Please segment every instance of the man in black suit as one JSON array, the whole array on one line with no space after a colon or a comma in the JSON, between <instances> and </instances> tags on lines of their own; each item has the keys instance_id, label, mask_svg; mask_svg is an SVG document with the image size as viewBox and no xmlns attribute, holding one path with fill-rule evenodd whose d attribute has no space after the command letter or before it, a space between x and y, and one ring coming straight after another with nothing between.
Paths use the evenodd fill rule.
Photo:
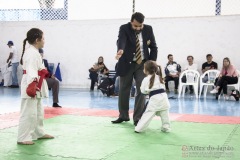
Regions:
<instances>
[{"instance_id":1,"label":"man in black suit","mask_svg":"<svg viewBox=\"0 0 240 160\"><path fill-rule=\"evenodd\" d=\"M58 101L59 87L59 81L57 80L56 79L54 75L53 73L52 75L52 72L49 67L48 62L46 59L43 59L44 65L46 69L47 69L50 74L48 78L46 78L46 79L48 86L49 89L52 89L53 103L52 107L59 107L61 108L60 104L59 106L58 104L59 100ZM41 54L42 58L44 53L43 49L39 49L39 53Z\"/></svg>"},{"instance_id":2,"label":"man in black suit","mask_svg":"<svg viewBox=\"0 0 240 160\"><path fill-rule=\"evenodd\" d=\"M130 91L134 77L136 85L137 94L135 98L134 111L133 115L134 125L136 125L140 119L145 109L144 104L145 106L145 96L141 93L140 88L142 80L145 76L143 72L144 66L144 62L148 60L156 61L157 57L157 47L154 36L153 31L151 26L143 24L144 20L144 14L137 12L132 15L130 22L121 26L119 32L117 44L118 50L116 57L117 61L118 59L117 73L120 77L120 85L118 105L120 114L118 119L111 123L121 123L124 121L129 121L129 103Z\"/></svg>"}]
</instances>

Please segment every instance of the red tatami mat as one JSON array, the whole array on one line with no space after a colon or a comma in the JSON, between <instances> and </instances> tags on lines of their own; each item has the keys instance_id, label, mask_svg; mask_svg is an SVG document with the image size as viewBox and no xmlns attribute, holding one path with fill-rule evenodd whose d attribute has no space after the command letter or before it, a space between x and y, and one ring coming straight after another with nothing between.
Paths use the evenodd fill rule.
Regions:
<instances>
[{"instance_id":1,"label":"red tatami mat","mask_svg":"<svg viewBox=\"0 0 240 160\"><path fill-rule=\"evenodd\" d=\"M71 115L92 116L99 116L114 117L118 117L119 114L118 110L113 110L93 109L89 109L69 108L59 108L45 107L45 117L46 119L51 118L62 115ZM205 123L226 124L240 124L240 117L220 116L197 115L195 114L182 114L170 113L170 119L173 121L190 122ZM16 112L14 113L9 113L0 115L0 129L8 128L14 126L18 126L19 114L20 113ZM130 111L130 115L132 115L132 111Z\"/></svg>"},{"instance_id":2,"label":"red tatami mat","mask_svg":"<svg viewBox=\"0 0 240 160\"><path fill-rule=\"evenodd\" d=\"M207 123L225 124L240 124L240 117L226 116L216 116L202 115L190 114L186 114L181 116L177 118L176 117L176 121L188 122L192 122Z\"/></svg>"}]
</instances>

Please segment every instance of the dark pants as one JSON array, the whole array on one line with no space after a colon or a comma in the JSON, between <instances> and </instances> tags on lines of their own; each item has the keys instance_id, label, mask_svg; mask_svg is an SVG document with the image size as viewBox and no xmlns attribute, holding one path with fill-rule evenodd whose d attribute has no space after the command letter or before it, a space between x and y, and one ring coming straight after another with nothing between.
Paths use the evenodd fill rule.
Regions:
<instances>
[{"instance_id":1,"label":"dark pants","mask_svg":"<svg viewBox=\"0 0 240 160\"><path fill-rule=\"evenodd\" d=\"M223 94L227 94L227 85L230 84L234 84L238 83L238 77L223 76L220 78L216 78L215 82L215 86L219 86L218 94L220 94L223 89Z\"/></svg>"},{"instance_id":2,"label":"dark pants","mask_svg":"<svg viewBox=\"0 0 240 160\"><path fill-rule=\"evenodd\" d=\"M51 88L52 89L53 103L58 103L59 102L58 98L59 90L59 81L55 79L51 78L46 78L47 84L48 84L48 88Z\"/></svg>"},{"instance_id":3,"label":"dark pants","mask_svg":"<svg viewBox=\"0 0 240 160\"><path fill-rule=\"evenodd\" d=\"M182 78L182 82L185 83L186 83L187 79L186 81L186 76L183 76ZM191 84L189 87L190 91L193 91L193 86Z\"/></svg>"},{"instance_id":4,"label":"dark pants","mask_svg":"<svg viewBox=\"0 0 240 160\"><path fill-rule=\"evenodd\" d=\"M89 75L89 76L91 80L91 84L90 89L93 90L94 90L95 83L98 82L98 76L97 72L95 72L91 71Z\"/></svg>"},{"instance_id":5,"label":"dark pants","mask_svg":"<svg viewBox=\"0 0 240 160\"><path fill-rule=\"evenodd\" d=\"M179 81L179 77L175 77L167 76L165 78L165 86L167 90L169 90L168 83L170 81L174 81L175 87L175 89L178 89Z\"/></svg>"},{"instance_id":6,"label":"dark pants","mask_svg":"<svg viewBox=\"0 0 240 160\"><path fill-rule=\"evenodd\" d=\"M119 118L125 119L129 119L129 99L130 91L132 86L133 78L135 79L136 87L136 91L137 93L135 99L134 109L133 118L134 122L139 121L145 109L145 95L142 94L140 90L140 88L142 81L145 76L145 75L143 72L144 62L143 62L140 64L139 64L132 62L129 70L125 76L120 76L120 82L119 95L118 104L120 115L119 113Z\"/></svg>"}]
</instances>

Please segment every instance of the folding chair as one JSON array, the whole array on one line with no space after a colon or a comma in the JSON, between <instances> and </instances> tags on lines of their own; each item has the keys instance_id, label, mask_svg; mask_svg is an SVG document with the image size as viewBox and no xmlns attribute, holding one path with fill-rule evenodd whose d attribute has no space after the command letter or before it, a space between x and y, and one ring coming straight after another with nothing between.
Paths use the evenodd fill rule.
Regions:
<instances>
[{"instance_id":1,"label":"folding chair","mask_svg":"<svg viewBox=\"0 0 240 160\"><path fill-rule=\"evenodd\" d=\"M181 92L183 92L182 95L184 98L185 94L185 90L187 85L191 85L193 86L196 97L197 99L198 97L198 87L199 79L200 75L198 71L194 70L186 70L182 72L179 78L179 93L178 98L180 98L181 94ZM185 76L186 76L186 82L182 82L182 77Z\"/></svg>"},{"instance_id":2,"label":"folding chair","mask_svg":"<svg viewBox=\"0 0 240 160\"><path fill-rule=\"evenodd\" d=\"M203 72L205 73L201 75L200 80L200 89L199 96L200 98L203 88L204 90L204 98L206 98L207 90L208 90L208 86L214 86L215 79L219 76L220 71L216 70L209 70L205 72ZM203 82L203 80L206 76L208 81L207 82Z\"/></svg>"}]
</instances>

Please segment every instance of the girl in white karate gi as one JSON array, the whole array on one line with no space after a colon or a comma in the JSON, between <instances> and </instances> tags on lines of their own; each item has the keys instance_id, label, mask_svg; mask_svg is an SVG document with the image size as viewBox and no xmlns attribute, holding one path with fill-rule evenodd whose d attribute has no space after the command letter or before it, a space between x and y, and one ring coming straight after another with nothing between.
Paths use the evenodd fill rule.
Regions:
<instances>
[{"instance_id":1,"label":"girl in white karate gi","mask_svg":"<svg viewBox=\"0 0 240 160\"><path fill-rule=\"evenodd\" d=\"M143 94L149 94L149 100L146 109L138 123L136 127L135 128L135 132L140 133L138 132L143 132L148 126L153 117L156 115L161 117L162 125L161 130L164 132L169 132L170 130L169 113L170 103L169 103L167 95L165 91L165 86L163 81L161 67L157 65L154 61L148 60L150 61L145 62L144 67L144 72L147 76L143 79L140 89Z\"/></svg>"},{"instance_id":2,"label":"girl in white karate gi","mask_svg":"<svg viewBox=\"0 0 240 160\"><path fill-rule=\"evenodd\" d=\"M44 79L41 88L41 92L37 92L37 96L31 97L27 94L26 90L31 83L36 80L39 81L39 74L38 72L45 68L42 60L41 56L38 51L39 49L44 47L44 36L42 30L35 28L31 28L27 33L27 38L23 42L23 50L21 60L20 62L24 71L21 83L21 109L19 122L18 135L17 144L30 145L34 144L33 140L42 139L46 139L55 138L52 136L44 133L43 126L44 113L44 109L42 105L41 98L48 97L48 89L46 81ZM26 40L31 46L25 50Z\"/></svg>"}]
</instances>

